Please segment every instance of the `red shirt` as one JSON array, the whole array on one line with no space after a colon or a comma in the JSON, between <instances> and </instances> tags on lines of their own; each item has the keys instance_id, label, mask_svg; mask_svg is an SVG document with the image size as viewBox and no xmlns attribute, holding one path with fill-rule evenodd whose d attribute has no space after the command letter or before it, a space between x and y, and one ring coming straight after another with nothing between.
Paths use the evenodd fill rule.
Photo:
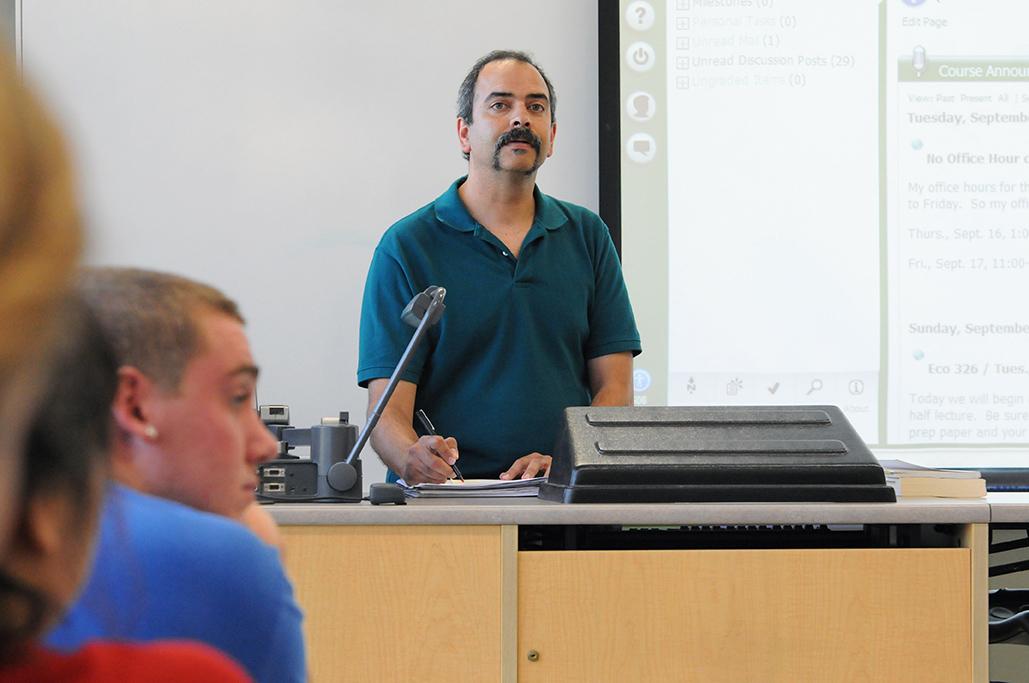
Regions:
<instances>
[{"instance_id":1,"label":"red shirt","mask_svg":"<svg viewBox=\"0 0 1029 683\"><path fill-rule=\"evenodd\" d=\"M238 664L222 653L206 645L185 641L160 641L144 644L95 641L72 653L67 654L34 646L21 657L0 668L0 679L6 683L40 683L44 682L91 683L109 682L126 683L144 682L155 683L249 683L251 679Z\"/></svg>"}]
</instances>

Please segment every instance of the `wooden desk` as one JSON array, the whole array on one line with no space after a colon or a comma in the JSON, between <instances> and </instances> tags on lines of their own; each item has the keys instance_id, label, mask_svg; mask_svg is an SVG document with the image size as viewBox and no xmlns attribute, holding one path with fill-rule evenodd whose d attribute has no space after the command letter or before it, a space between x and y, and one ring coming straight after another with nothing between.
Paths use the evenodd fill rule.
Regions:
<instances>
[{"instance_id":1,"label":"wooden desk","mask_svg":"<svg viewBox=\"0 0 1029 683\"><path fill-rule=\"evenodd\" d=\"M987 681L986 568L988 505L983 500L916 500L893 504L773 504L563 505L512 499L481 502L414 501L403 507L288 505L271 508L286 537L286 563L305 614L312 680L527 681L675 680L680 681ZM519 528L546 525L690 526L731 547L734 529L712 529L710 525L831 525L947 525L955 540L946 547L699 548L664 550L519 550Z\"/></svg>"},{"instance_id":2,"label":"wooden desk","mask_svg":"<svg viewBox=\"0 0 1029 683\"><path fill-rule=\"evenodd\" d=\"M994 493L990 492L987 497L991 512L991 522L998 523L1016 523L1029 524L1029 493L1023 492L1012 492Z\"/></svg>"}]
</instances>

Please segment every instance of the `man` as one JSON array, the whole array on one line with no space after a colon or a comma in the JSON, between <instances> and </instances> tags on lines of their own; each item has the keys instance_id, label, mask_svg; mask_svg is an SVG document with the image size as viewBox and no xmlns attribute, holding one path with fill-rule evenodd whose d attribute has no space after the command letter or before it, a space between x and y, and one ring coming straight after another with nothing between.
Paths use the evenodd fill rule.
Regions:
<instances>
[{"instance_id":1,"label":"man","mask_svg":"<svg viewBox=\"0 0 1029 683\"><path fill-rule=\"evenodd\" d=\"M233 656L257 681L301 681L307 679L300 613L276 550L253 535L238 521L252 515L257 465L275 456L276 442L253 410L257 373L236 304L214 289L177 276L132 269L96 269L85 272L78 288L115 345L118 357L118 384L112 409L116 430L112 467L115 482L105 504L94 572L81 597L47 641L53 646L70 650L93 638L140 640L179 638L203 641Z\"/></svg>"},{"instance_id":2,"label":"man","mask_svg":"<svg viewBox=\"0 0 1029 683\"><path fill-rule=\"evenodd\" d=\"M575 405L629 405L632 400L632 356L640 352L640 342L617 257L607 229L595 213L540 193L535 184L537 170L552 153L556 127L554 90L546 76L523 52L495 51L477 61L459 90L457 133L460 149L469 162L468 173L438 199L390 227L377 248L368 275L362 309L358 382L369 389L369 406L377 402L413 331L400 321L400 311L414 294L433 284L447 288L447 311L410 363L372 436L372 445L390 469L390 480L400 477L409 483L442 481L454 475L450 466L458 459L465 477L526 478L547 472L564 407ZM413 413L423 408L443 436L416 436Z\"/></svg>"}]
</instances>

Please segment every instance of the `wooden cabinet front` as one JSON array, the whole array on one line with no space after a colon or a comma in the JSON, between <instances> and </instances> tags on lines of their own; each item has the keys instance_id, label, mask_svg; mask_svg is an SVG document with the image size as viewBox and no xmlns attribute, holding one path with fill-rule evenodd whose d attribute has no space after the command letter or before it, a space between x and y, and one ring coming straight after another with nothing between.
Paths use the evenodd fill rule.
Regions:
<instances>
[{"instance_id":1,"label":"wooden cabinet front","mask_svg":"<svg viewBox=\"0 0 1029 683\"><path fill-rule=\"evenodd\" d=\"M518 679L522 681L591 681L804 682L971 681L972 677L971 558L968 548L945 549L696 550L519 552L518 562Z\"/></svg>"}]
</instances>

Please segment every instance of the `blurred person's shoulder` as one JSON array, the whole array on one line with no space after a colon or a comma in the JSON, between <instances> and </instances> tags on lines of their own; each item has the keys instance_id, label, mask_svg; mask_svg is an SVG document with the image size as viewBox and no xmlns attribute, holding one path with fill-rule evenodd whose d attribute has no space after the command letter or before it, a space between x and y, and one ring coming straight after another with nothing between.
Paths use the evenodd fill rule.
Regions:
<instances>
[{"instance_id":1,"label":"blurred person's shoulder","mask_svg":"<svg viewBox=\"0 0 1029 683\"><path fill-rule=\"evenodd\" d=\"M186 571L200 574L217 585L219 577L228 580L246 577L252 580L264 579L276 584L286 580L277 549L264 542L240 522L212 513L201 511L178 502L150 495L119 485L114 485L109 493L104 512L104 534L129 545L136 556L146 560L150 565L174 567L180 572Z\"/></svg>"},{"instance_id":2,"label":"blurred person's shoulder","mask_svg":"<svg viewBox=\"0 0 1029 683\"><path fill-rule=\"evenodd\" d=\"M43 648L34 648L10 667L0 671L6 683L26 683L46 680L63 681L70 683L87 683L117 680L123 683L142 681L150 683L176 683L180 681L190 681L194 683L245 683L252 680L240 665L218 650L202 643L182 641L156 641L144 644L96 640L71 653L63 653Z\"/></svg>"}]
</instances>

